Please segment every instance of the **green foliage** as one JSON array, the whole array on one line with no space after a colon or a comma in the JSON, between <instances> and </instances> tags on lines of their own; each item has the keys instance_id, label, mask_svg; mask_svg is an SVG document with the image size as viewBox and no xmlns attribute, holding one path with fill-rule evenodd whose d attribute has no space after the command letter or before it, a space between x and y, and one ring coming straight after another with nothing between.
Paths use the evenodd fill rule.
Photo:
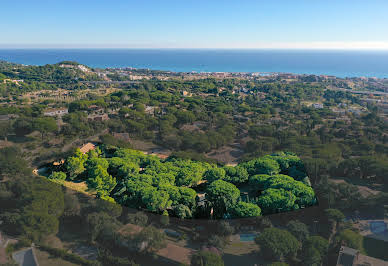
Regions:
<instances>
[{"instance_id":1,"label":"green foliage","mask_svg":"<svg viewBox=\"0 0 388 266\"><path fill-rule=\"evenodd\" d=\"M326 209L325 212L325 214L327 218L329 221L342 222L344 220L345 216L342 212L336 209Z\"/></svg>"},{"instance_id":2,"label":"green foliage","mask_svg":"<svg viewBox=\"0 0 388 266\"><path fill-rule=\"evenodd\" d=\"M351 248L363 251L363 237L359 234L349 229L344 229L346 230L341 231L337 237L336 238L336 242Z\"/></svg>"},{"instance_id":3,"label":"green foliage","mask_svg":"<svg viewBox=\"0 0 388 266\"><path fill-rule=\"evenodd\" d=\"M275 213L281 211L291 210L297 208L295 205L296 196L294 195L290 192L283 189L282 188L278 189L277 189L270 188L265 190L259 198L258 203L258 204L264 212L265 213Z\"/></svg>"},{"instance_id":4,"label":"green foliage","mask_svg":"<svg viewBox=\"0 0 388 266\"><path fill-rule=\"evenodd\" d=\"M33 125L31 119L19 118L13 124L13 129L16 135L19 136L24 136L32 132L33 130Z\"/></svg>"},{"instance_id":5,"label":"green foliage","mask_svg":"<svg viewBox=\"0 0 388 266\"><path fill-rule=\"evenodd\" d=\"M224 167L225 173L225 177L223 178L224 180L234 184L236 185L246 183L244 182L248 181L249 175L246 169L240 166L236 166L234 167L230 166L226 166Z\"/></svg>"},{"instance_id":6,"label":"green foliage","mask_svg":"<svg viewBox=\"0 0 388 266\"><path fill-rule=\"evenodd\" d=\"M206 251L201 251L194 253L191 258L191 266L224 266L224 263L221 257L218 255L214 253Z\"/></svg>"},{"instance_id":7,"label":"green foliage","mask_svg":"<svg viewBox=\"0 0 388 266\"><path fill-rule=\"evenodd\" d=\"M304 260L304 264L307 265L321 265L322 261L326 258L328 250L329 245L328 240L325 239L319 236L311 236L303 243L302 256Z\"/></svg>"},{"instance_id":8,"label":"green foliage","mask_svg":"<svg viewBox=\"0 0 388 266\"><path fill-rule=\"evenodd\" d=\"M303 265L314 266L320 266L322 262L322 258L318 250L314 248L306 248L305 250L304 248L302 254L303 258Z\"/></svg>"},{"instance_id":9,"label":"green foliage","mask_svg":"<svg viewBox=\"0 0 388 266\"><path fill-rule=\"evenodd\" d=\"M240 201L233 206L230 211L233 217L254 217L259 216L261 215L261 211L260 207L255 204L251 203L247 203L242 201Z\"/></svg>"},{"instance_id":10,"label":"green foliage","mask_svg":"<svg viewBox=\"0 0 388 266\"><path fill-rule=\"evenodd\" d=\"M301 243L288 231L276 228L266 228L255 240L255 242L260 245L262 256L268 257L272 259L279 260L285 258L291 258L295 257L298 251L301 247Z\"/></svg>"},{"instance_id":11,"label":"green foliage","mask_svg":"<svg viewBox=\"0 0 388 266\"><path fill-rule=\"evenodd\" d=\"M235 231L234 227L229 223L225 221L222 221L217 224L216 233L218 235L223 237L227 237L233 234Z\"/></svg>"},{"instance_id":12,"label":"green foliage","mask_svg":"<svg viewBox=\"0 0 388 266\"><path fill-rule=\"evenodd\" d=\"M119 224L116 219L107 213L103 212L95 212L87 215L86 220L88 236L90 241L94 241L97 239L104 240L113 239L114 237L115 231L119 228Z\"/></svg>"},{"instance_id":13,"label":"green foliage","mask_svg":"<svg viewBox=\"0 0 388 266\"><path fill-rule=\"evenodd\" d=\"M129 223L141 226L143 227L147 225L148 223L148 217L145 213L141 212L137 212L133 214L128 214L127 219Z\"/></svg>"},{"instance_id":14,"label":"green foliage","mask_svg":"<svg viewBox=\"0 0 388 266\"><path fill-rule=\"evenodd\" d=\"M101 166L97 166L93 171L91 176L87 181L89 189L90 188L94 189L99 193L101 193L101 195L107 195L112 191L116 184L116 179L109 175L106 169L105 169Z\"/></svg>"},{"instance_id":15,"label":"green foliage","mask_svg":"<svg viewBox=\"0 0 388 266\"><path fill-rule=\"evenodd\" d=\"M100 139L103 144L117 147L122 148L130 148L133 146L128 142L124 141L114 137L114 136L107 134L108 135L104 135L100 136Z\"/></svg>"},{"instance_id":16,"label":"green foliage","mask_svg":"<svg viewBox=\"0 0 388 266\"><path fill-rule=\"evenodd\" d=\"M61 249L50 247L46 245L39 245L39 249L48 252L51 256L63 259L72 263L74 263L85 266L98 266L99 264L98 262L94 261L88 260L78 255L73 253L69 253L69 252L63 249Z\"/></svg>"},{"instance_id":17,"label":"green foliage","mask_svg":"<svg viewBox=\"0 0 388 266\"><path fill-rule=\"evenodd\" d=\"M47 178L51 179L64 180L66 179L66 173L59 171L61 172L52 172L50 176Z\"/></svg>"},{"instance_id":18,"label":"green foliage","mask_svg":"<svg viewBox=\"0 0 388 266\"><path fill-rule=\"evenodd\" d=\"M18 197L23 206L18 212L20 213L20 217L16 222L20 228L20 233L33 241L38 241L47 236L48 235L57 233L59 224L58 218L64 213L64 196L60 186L53 183L37 177L38 178L31 178L27 181L23 181L21 185L23 189Z\"/></svg>"},{"instance_id":19,"label":"green foliage","mask_svg":"<svg viewBox=\"0 0 388 266\"><path fill-rule=\"evenodd\" d=\"M79 149L77 149L74 155L75 156L69 157L66 161L66 162L65 166L68 173L69 178L72 180L76 178L85 171L85 164L88 157L87 154L83 154Z\"/></svg>"},{"instance_id":20,"label":"green foliage","mask_svg":"<svg viewBox=\"0 0 388 266\"><path fill-rule=\"evenodd\" d=\"M31 173L31 169L27 166L27 162L21 158L22 155L20 150L18 148L14 147L7 147L0 149L0 179L1 179L5 176L16 177L14 176L23 175L21 176Z\"/></svg>"},{"instance_id":21,"label":"green foliage","mask_svg":"<svg viewBox=\"0 0 388 266\"><path fill-rule=\"evenodd\" d=\"M57 123L54 118L50 117L47 117L43 118L38 118L33 121L33 125L34 129L39 131L41 134L43 140L44 135L48 133L52 133L58 130Z\"/></svg>"},{"instance_id":22,"label":"green foliage","mask_svg":"<svg viewBox=\"0 0 388 266\"><path fill-rule=\"evenodd\" d=\"M278 174L280 171L280 167L278 163L274 160L269 157L263 157L261 158L255 159L242 164L243 167L247 169L247 170L250 175L261 174L271 175Z\"/></svg>"},{"instance_id":23,"label":"green foliage","mask_svg":"<svg viewBox=\"0 0 388 266\"><path fill-rule=\"evenodd\" d=\"M162 160L155 156L146 155L136 150L102 146L104 151L97 149L86 154L82 154L79 150L66 160L66 168L69 176L73 178L86 178L88 187L96 191L99 198L137 208L143 208L160 214L168 210L172 210L172 214L182 218L189 218L204 211L210 215L210 209L198 209L196 200L199 187L204 186L206 194L206 198L217 219L229 214L235 217L249 217L261 215L261 209L266 213L295 209L302 205L307 206L315 203L315 196L311 187L284 174L261 174L249 176L247 169L249 165L268 173L277 173L281 170L279 164L268 155L234 167L219 167L207 163L170 157L166 160ZM262 192L258 202L253 203L237 202L240 196L239 186L246 184L249 179L250 193ZM286 154L296 161L296 156ZM203 178L207 182L200 182Z\"/></svg>"},{"instance_id":24,"label":"green foliage","mask_svg":"<svg viewBox=\"0 0 388 266\"><path fill-rule=\"evenodd\" d=\"M138 235L137 234L134 240L137 243L146 243L146 248L142 251L144 252L153 253L166 246L166 236L164 232L162 232L158 229L152 226L147 226L149 227L145 227Z\"/></svg>"},{"instance_id":25,"label":"green foliage","mask_svg":"<svg viewBox=\"0 0 388 266\"><path fill-rule=\"evenodd\" d=\"M289 221L287 225L287 230L290 232L302 243L309 237L309 232L308 227L304 223L297 221Z\"/></svg>"},{"instance_id":26,"label":"green foliage","mask_svg":"<svg viewBox=\"0 0 388 266\"><path fill-rule=\"evenodd\" d=\"M284 262L274 262L270 264L267 265L270 266L286 266L290 265Z\"/></svg>"},{"instance_id":27,"label":"green foliage","mask_svg":"<svg viewBox=\"0 0 388 266\"><path fill-rule=\"evenodd\" d=\"M102 262L103 265L107 265L124 266L140 266L133 261L127 258L117 257L112 255L110 251L106 250L99 249L99 253L98 260Z\"/></svg>"},{"instance_id":28,"label":"green foliage","mask_svg":"<svg viewBox=\"0 0 388 266\"><path fill-rule=\"evenodd\" d=\"M225 179L225 175L226 173L224 169L222 168L212 168L208 170L204 173L204 180L205 178L208 182L212 182L217 180L221 180Z\"/></svg>"},{"instance_id":29,"label":"green foliage","mask_svg":"<svg viewBox=\"0 0 388 266\"><path fill-rule=\"evenodd\" d=\"M217 217L223 214L225 209L233 206L236 202L240 195L239 189L234 185L222 180L218 180L211 183L208 187L206 191L206 197L210 203L212 203L216 217Z\"/></svg>"}]
</instances>

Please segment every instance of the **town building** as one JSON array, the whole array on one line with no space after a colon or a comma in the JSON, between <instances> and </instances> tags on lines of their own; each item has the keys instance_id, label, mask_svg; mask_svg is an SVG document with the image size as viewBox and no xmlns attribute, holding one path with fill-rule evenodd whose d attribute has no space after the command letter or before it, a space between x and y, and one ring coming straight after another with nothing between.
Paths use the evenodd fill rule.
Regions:
<instances>
[{"instance_id":1,"label":"town building","mask_svg":"<svg viewBox=\"0 0 388 266\"><path fill-rule=\"evenodd\" d=\"M61 116L67 114L68 114L68 109L66 108L61 108L57 109L46 109L44 112L44 116L53 116L51 117L57 116Z\"/></svg>"},{"instance_id":2,"label":"town building","mask_svg":"<svg viewBox=\"0 0 388 266\"><path fill-rule=\"evenodd\" d=\"M336 266L363 266L367 265L374 266L388 266L388 262L371 257L361 254L360 251L345 246L341 246L338 257Z\"/></svg>"},{"instance_id":3,"label":"town building","mask_svg":"<svg viewBox=\"0 0 388 266\"><path fill-rule=\"evenodd\" d=\"M324 107L322 103L313 103L312 106L313 108L318 109L322 109Z\"/></svg>"},{"instance_id":4,"label":"town building","mask_svg":"<svg viewBox=\"0 0 388 266\"><path fill-rule=\"evenodd\" d=\"M80 148L80 151L84 154L85 154L91 150L93 150L97 147L94 144L89 142L90 143L87 143Z\"/></svg>"},{"instance_id":5,"label":"town building","mask_svg":"<svg viewBox=\"0 0 388 266\"><path fill-rule=\"evenodd\" d=\"M104 121L109 120L109 118L108 114L104 114L106 113L102 114L92 114L87 116L89 122L90 121Z\"/></svg>"}]
</instances>

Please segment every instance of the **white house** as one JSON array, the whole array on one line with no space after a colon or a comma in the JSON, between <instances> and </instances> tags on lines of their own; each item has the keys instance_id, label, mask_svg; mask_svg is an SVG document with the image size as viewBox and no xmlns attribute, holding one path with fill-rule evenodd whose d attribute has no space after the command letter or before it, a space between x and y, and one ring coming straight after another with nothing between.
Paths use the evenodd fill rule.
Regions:
<instances>
[{"instance_id":1,"label":"white house","mask_svg":"<svg viewBox=\"0 0 388 266\"><path fill-rule=\"evenodd\" d=\"M68 109L66 108L61 108L57 109L48 109L44 111L44 115L47 116L61 116L67 114L68 114Z\"/></svg>"}]
</instances>

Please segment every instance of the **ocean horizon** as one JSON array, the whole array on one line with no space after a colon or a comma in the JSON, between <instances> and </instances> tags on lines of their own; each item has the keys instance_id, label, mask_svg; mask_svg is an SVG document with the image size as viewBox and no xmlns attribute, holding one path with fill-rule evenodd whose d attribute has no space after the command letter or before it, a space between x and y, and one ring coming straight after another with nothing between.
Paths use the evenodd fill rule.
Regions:
<instances>
[{"instance_id":1,"label":"ocean horizon","mask_svg":"<svg viewBox=\"0 0 388 266\"><path fill-rule=\"evenodd\" d=\"M62 49L37 48L31 49L8 49L0 48L0 60L27 65L38 65L53 64L62 61L75 61L94 68L116 68L131 67L141 69L146 69L181 72L271 72L322 75L330 75L343 78L348 77L369 77L388 78L388 51L354 50L302 50L240 49L129 49L118 48L112 49L107 48L103 49L78 49L74 48Z\"/></svg>"}]
</instances>

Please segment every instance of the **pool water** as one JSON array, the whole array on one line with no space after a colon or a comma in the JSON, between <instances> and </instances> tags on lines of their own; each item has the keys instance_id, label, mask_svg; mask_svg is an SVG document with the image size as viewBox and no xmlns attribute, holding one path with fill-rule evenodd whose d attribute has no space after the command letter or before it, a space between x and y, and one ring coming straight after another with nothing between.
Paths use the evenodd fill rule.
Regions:
<instances>
[{"instance_id":1,"label":"pool water","mask_svg":"<svg viewBox=\"0 0 388 266\"><path fill-rule=\"evenodd\" d=\"M385 222L383 221L370 221L369 224L370 224L370 228L371 232L375 234L379 234L383 233L387 230L387 226Z\"/></svg>"},{"instance_id":2,"label":"pool water","mask_svg":"<svg viewBox=\"0 0 388 266\"><path fill-rule=\"evenodd\" d=\"M257 236L257 234L240 234L240 241L245 242L253 242Z\"/></svg>"}]
</instances>

